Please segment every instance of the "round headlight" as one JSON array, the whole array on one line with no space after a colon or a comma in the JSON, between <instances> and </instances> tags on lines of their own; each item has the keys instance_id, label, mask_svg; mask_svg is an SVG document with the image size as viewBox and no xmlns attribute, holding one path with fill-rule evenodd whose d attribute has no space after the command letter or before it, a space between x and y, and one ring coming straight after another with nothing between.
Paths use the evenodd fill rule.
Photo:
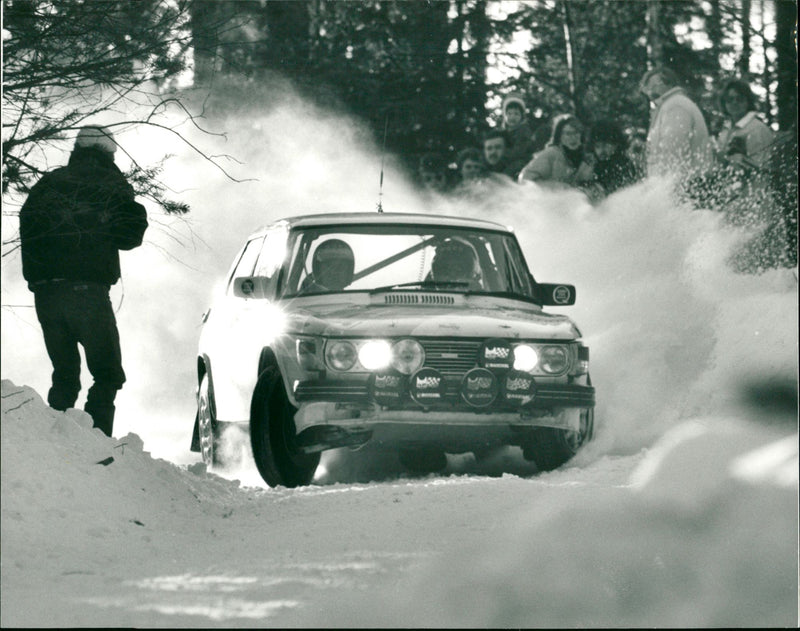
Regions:
<instances>
[{"instance_id":1,"label":"round headlight","mask_svg":"<svg viewBox=\"0 0 800 631\"><path fill-rule=\"evenodd\" d=\"M552 374L556 374L564 372L568 367L568 355L566 349L561 346L546 346L541 349L541 356L540 365L543 371Z\"/></svg>"},{"instance_id":2,"label":"round headlight","mask_svg":"<svg viewBox=\"0 0 800 631\"><path fill-rule=\"evenodd\" d=\"M392 347L392 357L391 364L394 369L403 374L412 374L422 367L425 357L423 348L416 340L410 339L404 339L396 342Z\"/></svg>"},{"instance_id":3,"label":"round headlight","mask_svg":"<svg viewBox=\"0 0 800 631\"><path fill-rule=\"evenodd\" d=\"M524 372L532 372L538 363L538 354L534 348L526 344L522 344L514 347L514 360L513 369Z\"/></svg>"},{"instance_id":4,"label":"round headlight","mask_svg":"<svg viewBox=\"0 0 800 631\"><path fill-rule=\"evenodd\" d=\"M349 370L355 365L357 357L355 346L350 341L335 341L327 343L325 351L325 359L328 366L336 370L343 371Z\"/></svg>"},{"instance_id":5,"label":"round headlight","mask_svg":"<svg viewBox=\"0 0 800 631\"><path fill-rule=\"evenodd\" d=\"M362 366L368 370L376 370L388 367L391 360L392 354L391 348L388 342L384 340L369 340L362 345L358 352L358 357Z\"/></svg>"}]
</instances>

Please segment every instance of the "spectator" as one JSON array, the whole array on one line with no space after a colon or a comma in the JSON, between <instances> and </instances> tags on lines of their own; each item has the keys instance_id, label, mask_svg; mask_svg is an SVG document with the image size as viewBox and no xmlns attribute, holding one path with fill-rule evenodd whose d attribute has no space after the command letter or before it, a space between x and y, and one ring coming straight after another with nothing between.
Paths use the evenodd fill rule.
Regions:
<instances>
[{"instance_id":1,"label":"spectator","mask_svg":"<svg viewBox=\"0 0 800 631\"><path fill-rule=\"evenodd\" d=\"M594 178L593 169L584 152L583 127L579 120L571 115L563 115L555 119L551 138L547 147L537 154L533 158L519 175L520 181L528 180L540 183L553 183L570 186L580 187L591 182Z\"/></svg>"},{"instance_id":2,"label":"spectator","mask_svg":"<svg viewBox=\"0 0 800 631\"><path fill-rule=\"evenodd\" d=\"M525 102L521 94L515 92L508 95L503 99L502 110L503 119L502 128L506 133L507 145L506 156L507 168L505 172L511 177L516 180L519 173L530 160L534 154L533 132L526 118L526 107Z\"/></svg>"},{"instance_id":3,"label":"spectator","mask_svg":"<svg viewBox=\"0 0 800 631\"><path fill-rule=\"evenodd\" d=\"M36 313L42 328L46 349L53 366L52 385L48 393L48 403L52 408L63 411L74 406L80 390L81 362L78 345L83 346L88 367L94 381L87 394L85 409L92 417L95 426L111 437L115 412L114 398L125 381L117 325L109 297L109 289L120 277L119 250L129 250L140 245L147 226L146 209L134 200L134 191L114 162L116 144L110 131L102 127L85 127L79 132L67 165L45 174L33 187L20 212L20 231L23 275L34 294Z\"/></svg>"},{"instance_id":4,"label":"spectator","mask_svg":"<svg viewBox=\"0 0 800 631\"><path fill-rule=\"evenodd\" d=\"M458 173L461 179L461 183L465 183L483 179L487 174L486 164L481 153L477 148L469 147L459 152L457 156Z\"/></svg>"},{"instance_id":5,"label":"spectator","mask_svg":"<svg viewBox=\"0 0 800 631\"><path fill-rule=\"evenodd\" d=\"M775 136L774 132L757 117L755 99L748 83L734 79L726 82L719 93L719 105L726 118L726 125L716 140L717 159L724 164L736 165L746 170L761 169L767 166Z\"/></svg>"},{"instance_id":6,"label":"spectator","mask_svg":"<svg viewBox=\"0 0 800 631\"><path fill-rule=\"evenodd\" d=\"M448 179L448 170L446 161L439 153L426 153L421 157L418 169L418 174L423 187L428 191L441 194L446 192L449 184Z\"/></svg>"},{"instance_id":7,"label":"spectator","mask_svg":"<svg viewBox=\"0 0 800 631\"><path fill-rule=\"evenodd\" d=\"M636 182L636 169L626 152L628 143L625 135L620 127L612 121L598 121L591 127L589 146L594 158L594 166L595 182L599 186L601 196L609 195L620 188Z\"/></svg>"},{"instance_id":8,"label":"spectator","mask_svg":"<svg viewBox=\"0 0 800 631\"><path fill-rule=\"evenodd\" d=\"M508 146L506 133L498 129L494 129L485 132L482 139L483 153L483 157L486 164L486 168L489 173L494 174L505 175L512 178L509 168L509 164L507 158L507 150Z\"/></svg>"},{"instance_id":9,"label":"spectator","mask_svg":"<svg viewBox=\"0 0 800 631\"><path fill-rule=\"evenodd\" d=\"M637 128L629 131L628 138L628 144L627 155L634 167L635 171L635 180L643 179L646 175L646 152L647 134L646 130Z\"/></svg>"},{"instance_id":10,"label":"spectator","mask_svg":"<svg viewBox=\"0 0 800 631\"><path fill-rule=\"evenodd\" d=\"M708 130L702 112L678 84L677 76L669 68L654 68L644 74L639 88L653 103L655 108L651 115L651 120L647 138L647 176L663 176L677 174L681 179L702 173L711 166L712 156Z\"/></svg>"}]
</instances>

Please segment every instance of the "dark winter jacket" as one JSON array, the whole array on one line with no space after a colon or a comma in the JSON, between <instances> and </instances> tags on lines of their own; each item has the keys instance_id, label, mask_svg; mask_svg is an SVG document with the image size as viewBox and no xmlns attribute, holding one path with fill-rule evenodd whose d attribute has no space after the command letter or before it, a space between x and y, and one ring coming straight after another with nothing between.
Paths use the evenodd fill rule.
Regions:
<instances>
[{"instance_id":1,"label":"dark winter jacket","mask_svg":"<svg viewBox=\"0 0 800 631\"><path fill-rule=\"evenodd\" d=\"M594 166L594 172L596 181L601 185L605 194L608 195L621 188L633 184L637 179L636 168L632 161L622 152L618 152L607 160L601 161L597 161Z\"/></svg>"},{"instance_id":2,"label":"dark winter jacket","mask_svg":"<svg viewBox=\"0 0 800 631\"><path fill-rule=\"evenodd\" d=\"M113 156L95 148L76 148L72 153L68 164L44 175L33 187L20 212L20 229L23 275L31 286L38 281L62 279L95 282L112 286L120 277L119 250L127 250L140 246L147 224L146 208L134 200L134 191L113 161Z\"/></svg>"},{"instance_id":3,"label":"dark winter jacket","mask_svg":"<svg viewBox=\"0 0 800 631\"><path fill-rule=\"evenodd\" d=\"M530 125L524 121L513 129L505 129L508 146L506 151L505 158L507 165L503 172L516 180L518 175L531 159L534 153L533 132Z\"/></svg>"}]
</instances>

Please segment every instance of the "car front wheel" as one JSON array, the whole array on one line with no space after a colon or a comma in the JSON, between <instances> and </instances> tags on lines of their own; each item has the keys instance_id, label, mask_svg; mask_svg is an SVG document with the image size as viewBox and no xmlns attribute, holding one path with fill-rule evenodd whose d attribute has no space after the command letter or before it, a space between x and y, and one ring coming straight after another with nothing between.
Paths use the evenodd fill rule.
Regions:
<instances>
[{"instance_id":1,"label":"car front wheel","mask_svg":"<svg viewBox=\"0 0 800 631\"><path fill-rule=\"evenodd\" d=\"M250 429L251 443L254 459L260 474L266 483L272 487L278 486L295 487L310 484L320 460L320 454L304 454L296 447L294 417L296 410L289 400L280 374L276 368L268 367L260 375L253 395L251 407Z\"/></svg>"},{"instance_id":2,"label":"car front wheel","mask_svg":"<svg viewBox=\"0 0 800 631\"><path fill-rule=\"evenodd\" d=\"M535 429L529 442L523 446L523 454L526 459L534 461L540 471L551 471L563 465L575 455L583 445L591 439L593 433L594 419L594 409L581 410L579 430L577 431L552 428L539 428Z\"/></svg>"}]
</instances>

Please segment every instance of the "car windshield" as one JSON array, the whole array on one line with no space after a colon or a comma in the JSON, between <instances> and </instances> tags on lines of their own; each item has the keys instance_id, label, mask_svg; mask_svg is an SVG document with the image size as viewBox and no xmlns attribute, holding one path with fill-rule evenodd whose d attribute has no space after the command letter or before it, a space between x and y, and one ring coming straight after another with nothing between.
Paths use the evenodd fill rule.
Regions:
<instances>
[{"instance_id":1,"label":"car windshield","mask_svg":"<svg viewBox=\"0 0 800 631\"><path fill-rule=\"evenodd\" d=\"M284 272L280 292L283 297L318 294L360 291L442 291L513 295L530 299L533 295L532 282L516 239L512 234L500 231L469 229L446 226L341 225L333 227L294 229L290 237L288 267Z\"/></svg>"}]
</instances>

